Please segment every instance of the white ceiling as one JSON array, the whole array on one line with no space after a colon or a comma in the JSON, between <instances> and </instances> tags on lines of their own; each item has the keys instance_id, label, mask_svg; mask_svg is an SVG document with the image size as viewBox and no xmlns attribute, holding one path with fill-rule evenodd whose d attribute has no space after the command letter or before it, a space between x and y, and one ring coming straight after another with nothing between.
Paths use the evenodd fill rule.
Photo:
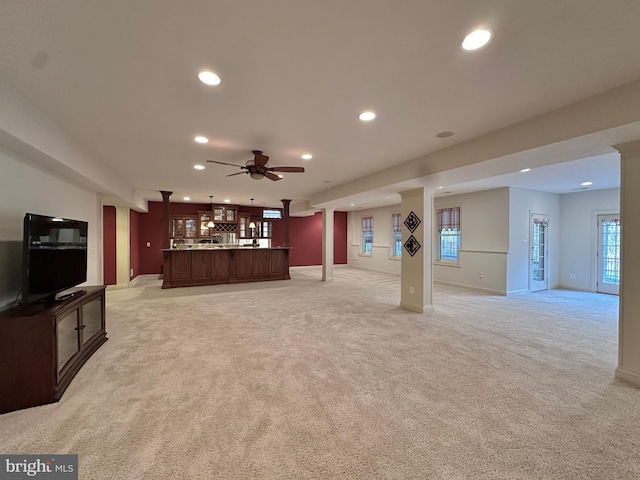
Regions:
<instances>
[{"instance_id":1,"label":"white ceiling","mask_svg":"<svg viewBox=\"0 0 640 480\"><path fill-rule=\"evenodd\" d=\"M640 3L636 0L402 0L326 0L319 2L292 0L189 0L112 0L94 3L83 0L2 0L0 7L0 77L65 130L74 141L148 200L161 200L159 190L172 190L174 202L188 194L197 203L230 199L232 203L279 206L282 198L304 200L322 191L569 104L640 78ZM593 180L595 189L618 186L617 155L598 155L591 158L463 184L452 181L442 190L454 193L509 185L559 193L574 191L582 180ZM200 173L191 167L208 159L244 165L254 148L266 152L272 166L305 166L307 173L286 175L280 182L255 181L244 175L226 178L235 168L211 163ZM479 26L488 26L496 32L492 43L478 52L463 52L459 45L466 33ZM196 78L202 69L213 69L223 80L218 87L207 87ZM364 109L373 109L379 117L367 124L356 117ZM212 139L204 146L192 141L196 134ZM456 133L446 140L435 137L442 130ZM315 155L309 162L299 159L305 151Z\"/></svg>"}]
</instances>

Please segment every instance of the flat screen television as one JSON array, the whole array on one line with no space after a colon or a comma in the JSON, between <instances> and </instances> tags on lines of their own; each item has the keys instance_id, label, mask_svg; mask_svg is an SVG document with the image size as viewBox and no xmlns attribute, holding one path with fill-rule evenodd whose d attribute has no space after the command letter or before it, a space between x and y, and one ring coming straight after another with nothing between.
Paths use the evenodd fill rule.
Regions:
<instances>
[{"instance_id":1,"label":"flat screen television","mask_svg":"<svg viewBox=\"0 0 640 480\"><path fill-rule=\"evenodd\" d=\"M22 306L32 303L54 301L58 293L78 285L86 281L87 277L87 242L88 222L27 213L24 218L23 241L23 279Z\"/></svg>"}]
</instances>

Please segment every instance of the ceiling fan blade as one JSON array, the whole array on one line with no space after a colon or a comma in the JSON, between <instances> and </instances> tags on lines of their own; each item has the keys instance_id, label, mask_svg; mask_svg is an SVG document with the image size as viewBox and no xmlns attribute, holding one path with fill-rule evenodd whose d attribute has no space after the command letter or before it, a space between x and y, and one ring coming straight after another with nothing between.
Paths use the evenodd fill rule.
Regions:
<instances>
[{"instance_id":1,"label":"ceiling fan blade","mask_svg":"<svg viewBox=\"0 0 640 480\"><path fill-rule=\"evenodd\" d=\"M254 155L254 161L256 166L260 167L264 167L267 163L269 159L269 157L265 155L262 154L262 151L256 150L251 151Z\"/></svg>"},{"instance_id":2,"label":"ceiling fan blade","mask_svg":"<svg viewBox=\"0 0 640 480\"><path fill-rule=\"evenodd\" d=\"M243 174L247 174L250 172L246 171L240 171L242 172L238 172L233 174L226 175L226 177L227 177Z\"/></svg>"},{"instance_id":3,"label":"ceiling fan blade","mask_svg":"<svg viewBox=\"0 0 640 480\"><path fill-rule=\"evenodd\" d=\"M300 173L304 173L305 171L304 167L284 166L282 167L273 167L266 169L269 171L279 172Z\"/></svg>"},{"instance_id":4,"label":"ceiling fan blade","mask_svg":"<svg viewBox=\"0 0 640 480\"><path fill-rule=\"evenodd\" d=\"M282 179L278 176L268 171L267 170L263 175L271 180L276 181L278 181Z\"/></svg>"},{"instance_id":5,"label":"ceiling fan blade","mask_svg":"<svg viewBox=\"0 0 640 480\"><path fill-rule=\"evenodd\" d=\"M240 168L245 168L247 167L239 165L223 162L211 160L207 160L207 162L220 164L225 165L234 166Z\"/></svg>"}]
</instances>

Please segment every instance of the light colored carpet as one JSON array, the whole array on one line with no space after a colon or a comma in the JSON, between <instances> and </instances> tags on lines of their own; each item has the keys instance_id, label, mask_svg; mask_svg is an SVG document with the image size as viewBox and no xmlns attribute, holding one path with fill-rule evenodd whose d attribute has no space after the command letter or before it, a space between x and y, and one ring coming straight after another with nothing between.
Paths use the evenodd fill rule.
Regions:
<instances>
[{"instance_id":1,"label":"light colored carpet","mask_svg":"<svg viewBox=\"0 0 640 480\"><path fill-rule=\"evenodd\" d=\"M108 341L84 366L59 403L0 415L0 453L79 453L80 479L584 479L640 479L640 391L612 378L617 358L617 297L559 290L504 297L435 285L435 312L421 315L399 309L399 277L345 267L336 269L334 282L321 283L319 267L293 268L291 281L165 290L152 286L107 292Z\"/></svg>"}]
</instances>

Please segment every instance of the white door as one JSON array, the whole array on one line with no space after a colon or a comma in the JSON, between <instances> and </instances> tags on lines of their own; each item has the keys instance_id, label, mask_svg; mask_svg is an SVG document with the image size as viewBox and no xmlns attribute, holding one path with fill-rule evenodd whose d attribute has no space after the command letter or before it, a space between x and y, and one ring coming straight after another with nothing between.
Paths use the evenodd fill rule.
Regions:
<instances>
[{"instance_id":1,"label":"white door","mask_svg":"<svg viewBox=\"0 0 640 480\"><path fill-rule=\"evenodd\" d=\"M597 256L598 270L597 291L601 293L605 293L618 295L619 291L620 273L620 230L621 228L619 215L598 215L598 245Z\"/></svg>"},{"instance_id":2,"label":"white door","mask_svg":"<svg viewBox=\"0 0 640 480\"><path fill-rule=\"evenodd\" d=\"M531 214L531 226L530 237L531 241L530 260L530 273L529 290L532 292L548 289L548 216L543 214Z\"/></svg>"}]
</instances>

